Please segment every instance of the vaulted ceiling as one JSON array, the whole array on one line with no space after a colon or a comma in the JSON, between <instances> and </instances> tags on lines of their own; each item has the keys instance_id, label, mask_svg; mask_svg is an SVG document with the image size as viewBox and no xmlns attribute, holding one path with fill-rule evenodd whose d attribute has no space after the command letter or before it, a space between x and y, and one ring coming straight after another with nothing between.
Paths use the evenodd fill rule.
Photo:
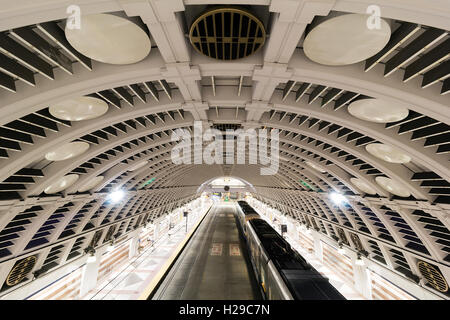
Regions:
<instances>
[{"instance_id":1,"label":"vaulted ceiling","mask_svg":"<svg viewBox=\"0 0 450 320\"><path fill-rule=\"evenodd\" d=\"M53 0L40 4L23 0L16 0L0 12L0 296L16 288L4 283L12 267L23 258L36 256L33 271L49 272L80 257L87 246L104 244L166 214L178 206L198 197L197 190L201 184L216 177L235 176L253 184L255 197L320 232L357 250L367 252L368 258L446 298L449 294L430 284L419 268L418 261L427 261L450 281L450 172L448 164L450 147L450 112L448 93L450 89L450 6L448 1L282 0L227 1L182 0L166 1L148 0L74 0L69 3ZM171 134L177 128L193 131L194 121L201 121L204 128L263 128L280 130L280 168L275 176L260 176L260 165L174 164L171 159ZM219 44L218 35L209 33L205 17L204 46L200 43L202 27L190 28L204 12L224 6L233 7L236 19L223 24L238 27L236 11L243 10L260 21L253 36L239 34L242 44L252 38L253 50L241 49L245 57L233 59L240 51L231 45L233 36ZM339 35L340 25L324 32L336 32L329 44L314 36L327 23L354 14L365 19L369 5L379 8L383 23L380 34L359 38L351 44L351 33ZM62 108L88 96L99 112L91 118L66 120ZM66 24L78 8L86 27L101 20L106 31L96 39L69 29ZM394 121L365 119L360 110L371 106L383 110L395 109L404 114ZM328 198L331 191L340 192L348 197L348 205L336 205ZM108 194L118 188L126 190L125 198L117 203L108 202ZM132 22L122 38L115 19ZM324 63L314 52L322 49L332 62ZM343 54L326 54L335 44ZM379 48L370 55L364 45ZM357 237L363 248L347 240ZM96 43L102 37L114 37L108 42ZM381 45L367 41L380 36ZM33 278L28 277L17 286L27 285ZM209 57L214 47L219 59Z\"/></svg>"}]
</instances>

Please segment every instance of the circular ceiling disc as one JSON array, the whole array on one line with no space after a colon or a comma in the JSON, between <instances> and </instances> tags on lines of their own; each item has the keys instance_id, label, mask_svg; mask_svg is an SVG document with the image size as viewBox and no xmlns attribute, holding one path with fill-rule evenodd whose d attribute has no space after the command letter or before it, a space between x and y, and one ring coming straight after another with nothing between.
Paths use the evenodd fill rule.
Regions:
<instances>
[{"instance_id":1,"label":"circular ceiling disc","mask_svg":"<svg viewBox=\"0 0 450 320\"><path fill-rule=\"evenodd\" d=\"M379 123L386 123L399 121L407 117L409 113L409 110L403 106L388 102L378 99L362 99L353 102L349 104L348 111L351 115L357 118L367 121Z\"/></svg>"},{"instance_id":2,"label":"circular ceiling disc","mask_svg":"<svg viewBox=\"0 0 450 320\"><path fill-rule=\"evenodd\" d=\"M79 141L75 142L71 142L63 145L50 152L48 152L45 156L46 159L50 161L61 161L69 159L77 156L85 152L89 149L89 144L85 142L82 142Z\"/></svg>"},{"instance_id":3,"label":"circular ceiling disc","mask_svg":"<svg viewBox=\"0 0 450 320\"><path fill-rule=\"evenodd\" d=\"M372 187L362 180L357 178L351 178L350 181L352 184L356 186L356 188L365 193L373 195L377 194L376 190L372 188Z\"/></svg>"},{"instance_id":4,"label":"circular ceiling disc","mask_svg":"<svg viewBox=\"0 0 450 320\"><path fill-rule=\"evenodd\" d=\"M89 190L95 187L102 181L103 181L104 177L105 176L98 176L90 180L77 190L79 191L77 192L84 192Z\"/></svg>"},{"instance_id":5,"label":"circular ceiling disc","mask_svg":"<svg viewBox=\"0 0 450 320\"><path fill-rule=\"evenodd\" d=\"M366 150L372 155L378 158L387 162L400 164L403 163L407 163L411 161L411 157L407 155L398 149L385 144L379 143L372 143L365 146Z\"/></svg>"},{"instance_id":6,"label":"circular ceiling disc","mask_svg":"<svg viewBox=\"0 0 450 320\"><path fill-rule=\"evenodd\" d=\"M128 171L134 171L146 165L148 162L149 161L146 160L142 161L129 168Z\"/></svg>"},{"instance_id":7,"label":"circular ceiling disc","mask_svg":"<svg viewBox=\"0 0 450 320\"><path fill-rule=\"evenodd\" d=\"M108 104L104 101L100 99L92 97L77 97L79 98L70 99L59 102L49 107L49 111L51 115L59 119L69 121L77 121L93 119L101 116L107 112L108 108Z\"/></svg>"},{"instance_id":8,"label":"circular ceiling disc","mask_svg":"<svg viewBox=\"0 0 450 320\"><path fill-rule=\"evenodd\" d=\"M335 66L353 64L364 60L374 55L384 48L390 39L391 31L389 24L380 18L380 28L369 29L367 23L371 16L360 14L344 14L327 20L314 27L307 35L303 44L304 51L306 56L313 61L322 64Z\"/></svg>"},{"instance_id":9,"label":"circular ceiling disc","mask_svg":"<svg viewBox=\"0 0 450 320\"><path fill-rule=\"evenodd\" d=\"M81 16L79 29L75 28L69 28L69 24L66 25L65 34L68 41L77 51L90 58L101 62L113 64L128 64L135 63L142 60L149 54L151 47L150 40L145 31L132 22L124 18L109 14L93 14L89 15Z\"/></svg>"},{"instance_id":10,"label":"circular ceiling disc","mask_svg":"<svg viewBox=\"0 0 450 320\"><path fill-rule=\"evenodd\" d=\"M65 176L64 176L47 187L44 191L47 194L53 194L64 190L69 187L79 179L79 175L77 174L70 174Z\"/></svg>"},{"instance_id":11,"label":"circular ceiling disc","mask_svg":"<svg viewBox=\"0 0 450 320\"><path fill-rule=\"evenodd\" d=\"M321 167L322 166L316 165L316 164L312 162L306 161L305 163L309 166L322 173L324 173L327 171L325 170Z\"/></svg>"},{"instance_id":12,"label":"circular ceiling disc","mask_svg":"<svg viewBox=\"0 0 450 320\"><path fill-rule=\"evenodd\" d=\"M397 182L392 179L386 177L382 177L380 176L375 178L376 182L384 189L389 192L400 197L409 197L410 193L408 189L402 184Z\"/></svg>"}]
</instances>

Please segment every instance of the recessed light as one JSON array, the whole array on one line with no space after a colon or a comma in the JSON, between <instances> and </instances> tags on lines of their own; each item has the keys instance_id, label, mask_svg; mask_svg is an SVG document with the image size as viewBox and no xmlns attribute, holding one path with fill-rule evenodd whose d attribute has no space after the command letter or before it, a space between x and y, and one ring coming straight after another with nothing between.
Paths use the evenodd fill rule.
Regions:
<instances>
[{"instance_id":1,"label":"recessed light","mask_svg":"<svg viewBox=\"0 0 450 320\"><path fill-rule=\"evenodd\" d=\"M125 193L123 190L119 189L114 191L109 194L108 198L112 203L116 203L118 202L124 197Z\"/></svg>"},{"instance_id":2,"label":"recessed light","mask_svg":"<svg viewBox=\"0 0 450 320\"><path fill-rule=\"evenodd\" d=\"M336 192L331 192L329 195L330 199L337 205L339 205L348 202L348 201L345 196L340 193Z\"/></svg>"}]
</instances>

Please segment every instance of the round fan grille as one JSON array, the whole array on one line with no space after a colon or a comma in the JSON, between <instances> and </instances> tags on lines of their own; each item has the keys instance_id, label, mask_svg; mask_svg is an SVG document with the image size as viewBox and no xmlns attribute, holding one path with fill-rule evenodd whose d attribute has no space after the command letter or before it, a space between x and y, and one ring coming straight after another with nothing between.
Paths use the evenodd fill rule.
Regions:
<instances>
[{"instance_id":1,"label":"round fan grille","mask_svg":"<svg viewBox=\"0 0 450 320\"><path fill-rule=\"evenodd\" d=\"M6 285L11 286L13 286L21 282L30 272L34 266L36 262L36 256L30 256L28 257L23 259L17 262L16 263L8 275L6 281Z\"/></svg>"},{"instance_id":2,"label":"round fan grille","mask_svg":"<svg viewBox=\"0 0 450 320\"><path fill-rule=\"evenodd\" d=\"M427 280L428 285L432 286L435 289L441 292L447 292L449 288L447 283L445 279L438 269L437 270L434 266L423 261L419 261L418 264L419 269L424 278Z\"/></svg>"},{"instance_id":3,"label":"round fan grille","mask_svg":"<svg viewBox=\"0 0 450 320\"><path fill-rule=\"evenodd\" d=\"M261 48L265 42L266 34L264 26L260 20L248 12L241 9L231 8L221 8L208 11L195 20L190 29L189 37L192 45L200 53L213 58L223 60L233 60L243 58L252 54Z\"/></svg>"}]
</instances>

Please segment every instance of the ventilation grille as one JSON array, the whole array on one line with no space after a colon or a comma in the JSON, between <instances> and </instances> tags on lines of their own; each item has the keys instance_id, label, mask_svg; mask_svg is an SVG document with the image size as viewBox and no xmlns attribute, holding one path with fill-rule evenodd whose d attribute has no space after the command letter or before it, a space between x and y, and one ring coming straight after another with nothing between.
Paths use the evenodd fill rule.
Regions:
<instances>
[{"instance_id":1,"label":"ventilation grille","mask_svg":"<svg viewBox=\"0 0 450 320\"><path fill-rule=\"evenodd\" d=\"M350 233L350 237L355 247L358 251L359 252L363 252L365 251L364 246L363 246L361 241L357 234L353 233Z\"/></svg>"},{"instance_id":2,"label":"ventilation grille","mask_svg":"<svg viewBox=\"0 0 450 320\"><path fill-rule=\"evenodd\" d=\"M237 130L242 128L243 127L239 124L233 124L215 123L217 124L213 124L213 128L218 130L221 131L225 132L227 130Z\"/></svg>"},{"instance_id":3,"label":"ventilation grille","mask_svg":"<svg viewBox=\"0 0 450 320\"><path fill-rule=\"evenodd\" d=\"M338 235L341 241L348 246L350 245L350 244L347 238L343 229L341 228L337 228Z\"/></svg>"},{"instance_id":4,"label":"ventilation grille","mask_svg":"<svg viewBox=\"0 0 450 320\"><path fill-rule=\"evenodd\" d=\"M5 284L10 287L17 285L19 283L26 278L33 268L36 262L36 256L33 255L23 259L16 262L14 266L8 275Z\"/></svg>"},{"instance_id":5,"label":"ventilation grille","mask_svg":"<svg viewBox=\"0 0 450 320\"><path fill-rule=\"evenodd\" d=\"M243 58L252 54L262 47L265 41L266 35L263 23L250 13L241 9L231 8L221 8L206 12L194 21L190 29L189 37L192 44L197 51L212 58L223 60L233 60Z\"/></svg>"},{"instance_id":6,"label":"ventilation grille","mask_svg":"<svg viewBox=\"0 0 450 320\"><path fill-rule=\"evenodd\" d=\"M100 230L96 231L91 241L89 246L93 248L95 248L99 243L101 237L103 233L103 230Z\"/></svg>"},{"instance_id":7,"label":"ventilation grille","mask_svg":"<svg viewBox=\"0 0 450 320\"><path fill-rule=\"evenodd\" d=\"M438 268L428 263L423 261L419 261L418 264L419 269L422 275L426 280L428 285L437 290L444 293L448 293L448 288L449 290L448 284Z\"/></svg>"}]
</instances>

